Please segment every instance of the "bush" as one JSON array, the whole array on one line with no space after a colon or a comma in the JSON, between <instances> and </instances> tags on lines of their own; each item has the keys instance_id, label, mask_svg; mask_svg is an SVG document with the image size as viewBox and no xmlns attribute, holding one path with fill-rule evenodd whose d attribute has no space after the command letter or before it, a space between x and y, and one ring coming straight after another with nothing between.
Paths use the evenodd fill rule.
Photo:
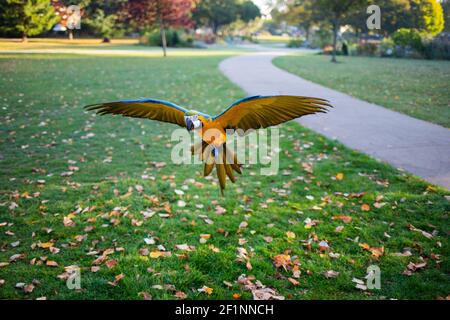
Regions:
<instances>
[{"instance_id":1,"label":"bush","mask_svg":"<svg viewBox=\"0 0 450 320\"><path fill-rule=\"evenodd\" d=\"M296 39L290 39L286 46L289 48L300 48L304 43L305 42L304 39L298 38L294 38Z\"/></svg>"},{"instance_id":2,"label":"bush","mask_svg":"<svg viewBox=\"0 0 450 320\"><path fill-rule=\"evenodd\" d=\"M325 29L319 29L319 30L315 32L312 36L312 40L311 45L312 48L321 48L321 49L328 45L330 45L333 41L332 34L329 30Z\"/></svg>"},{"instance_id":3,"label":"bush","mask_svg":"<svg viewBox=\"0 0 450 320\"><path fill-rule=\"evenodd\" d=\"M432 41L426 42L424 45L424 54L427 59L441 59L450 60L450 42L443 39L442 39L437 38Z\"/></svg>"},{"instance_id":4,"label":"bush","mask_svg":"<svg viewBox=\"0 0 450 320\"><path fill-rule=\"evenodd\" d=\"M387 37L382 40L379 48L380 54L383 57L392 57L395 53L395 44L393 40L391 38Z\"/></svg>"},{"instance_id":5,"label":"bush","mask_svg":"<svg viewBox=\"0 0 450 320\"><path fill-rule=\"evenodd\" d=\"M166 29L166 39L168 47L193 47L193 38L186 34L174 29ZM150 46L162 46L162 42L161 33L159 29L157 29L150 32L147 37L148 40L147 43Z\"/></svg>"},{"instance_id":6,"label":"bush","mask_svg":"<svg viewBox=\"0 0 450 320\"><path fill-rule=\"evenodd\" d=\"M395 44L402 47L406 49L409 47L419 52L422 52L423 48L422 42L421 35L416 29L412 29L402 28L398 30L392 35L392 38Z\"/></svg>"},{"instance_id":7,"label":"bush","mask_svg":"<svg viewBox=\"0 0 450 320\"><path fill-rule=\"evenodd\" d=\"M366 43L362 43L358 44L357 51L358 55L367 56L375 56L378 48L376 44L374 43L364 42Z\"/></svg>"}]
</instances>

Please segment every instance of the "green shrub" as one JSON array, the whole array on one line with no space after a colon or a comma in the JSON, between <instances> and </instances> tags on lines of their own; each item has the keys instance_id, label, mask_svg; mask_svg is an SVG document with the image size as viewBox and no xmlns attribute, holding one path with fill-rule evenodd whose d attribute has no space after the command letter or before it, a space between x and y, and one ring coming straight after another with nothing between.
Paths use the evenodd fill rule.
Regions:
<instances>
[{"instance_id":1,"label":"green shrub","mask_svg":"<svg viewBox=\"0 0 450 320\"><path fill-rule=\"evenodd\" d=\"M328 45L332 44L333 40L332 35L332 33L328 30L324 28L318 30L312 35L312 39L311 44L312 48L319 48L321 49Z\"/></svg>"},{"instance_id":2,"label":"green shrub","mask_svg":"<svg viewBox=\"0 0 450 320\"><path fill-rule=\"evenodd\" d=\"M379 48L380 54L383 57L390 57L394 55L395 53L395 44L393 40L391 38L387 37L382 40Z\"/></svg>"},{"instance_id":3,"label":"green shrub","mask_svg":"<svg viewBox=\"0 0 450 320\"><path fill-rule=\"evenodd\" d=\"M378 48L376 44L372 43L369 43L365 42L367 43L362 43L358 45L357 50L358 55L367 56L375 56L377 52Z\"/></svg>"},{"instance_id":4,"label":"green shrub","mask_svg":"<svg viewBox=\"0 0 450 320\"><path fill-rule=\"evenodd\" d=\"M392 38L395 44L406 48L409 47L419 52L423 50L422 40L421 35L418 30L414 29L400 28L402 29L397 30L392 36Z\"/></svg>"},{"instance_id":5,"label":"green shrub","mask_svg":"<svg viewBox=\"0 0 450 320\"><path fill-rule=\"evenodd\" d=\"M424 44L424 54L427 59L433 59L450 60L450 42L442 39L437 38L433 40L425 43Z\"/></svg>"},{"instance_id":6,"label":"green shrub","mask_svg":"<svg viewBox=\"0 0 450 320\"><path fill-rule=\"evenodd\" d=\"M258 43L258 40L252 35L243 35L240 37L242 41L247 41L253 43Z\"/></svg>"},{"instance_id":7,"label":"green shrub","mask_svg":"<svg viewBox=\"0 0 450 320\"><path fill-rule=\"evenodd\" d=\"M186 34L174 29L166 29L166 39L168 47L193 47L193 38ZM150 46L162 46L162 42L161 33L159 29L155 29L148 34L147 39L148 39L147 44Z\"/></svg>"},{"instance_id":8,"label":"green shrub","mask_svg":"<svg viewBox=\"0 0 450 320\"><path fill-rule=\"evenodd\" d=\"M300 38L296 38L294 39L290 39L286 46L289 48L299 48L303 45L304 41L305 40Z\"/></svg>"}]
</instances>

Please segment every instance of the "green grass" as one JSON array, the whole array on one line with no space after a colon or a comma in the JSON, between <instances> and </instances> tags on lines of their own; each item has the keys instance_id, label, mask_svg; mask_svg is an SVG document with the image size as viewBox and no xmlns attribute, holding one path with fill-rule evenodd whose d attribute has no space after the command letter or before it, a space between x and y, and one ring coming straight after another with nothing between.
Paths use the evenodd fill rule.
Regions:
<instances>
[{"instance_id":1,"label":"green grass","mask_svg":"<svg viewBox=\"0 0 450 320\"><path fill-rule=\"evenodd\" d=\"M438 61L399 59L352 57L338 57L339 64L331 64L328 56L309 55L307 56L288 56L276 58L274 62L277 66L312 81L376 104L404 113L413 117L439 124L448 128L450 127L450 61Z\"/></svg>"},{"instance_id":2,"label":"green grass","mask_svg":"<svg viewBox=\"0 0 450 320\"><path fill-rule=\"evenodd\" d=\"M174 293L167 284L186 294L188 299L231 299L234 293L242 294L242 299L251 299L251 294L235 282L241 274L252 275L288 299L434 299L450 293L449 271L448 211L450 207L444 190L432 187L417 178L401 172L292 123L281 126L280 175L260 177L258 165L247 168L235 185L228 184L225 197L220 197L216 180L202 178L202 165L175 165L170 162L172 125L149 121L112 117L98 117L83 111L82 106L91 103L126 98L155 97L214 114L245 94L222 76L216 65L226 56L157 58L22 54L0 56L0 117L1 121L0 150L0 263L7 262L15 254L25 254L24 258L0 268L0 298L19 299L143 299L139 292L148 292L155 299L174 299ZM275 268L272 258L286 251L299 258L301 274L297 287L287 280L293 272ZM374 263L381 268L381 290L360 292L351 281L353 277L361 279L366 275L366 268ZM57 278L70 264L81 267L81 290L69 290L63 280ZM91 272L92 263L106 248L117 248L108 258L118 263L112 269L101 263L99 272ZM154 259L140 254L140 249L157 250L157 245L162 245L173 255ZM428 264L409 277L401 274L409 262L419 262L422 256ZM237 247L244 247L250 254L251 270L236 260ZM385 254L376 261L359 243L385 248ZM341 254L339 258L330 258L327 252L321 254L318 243L327 239L332 252ZM40 282L30 294L14 287L18 283L31 284L34 279ZM63 222L78 207L91 209L73 215L74 226L65 226ZM407 228L408 224L435 234L431 240ZM60 251L56 253L36 245L52 241ZM176 249L175 244L195 245L195 251L186 252ZM332 219L336 215L348 215L354 219L348 224ZM327 279L321 273L331 269L341 273L337 278ZM80 168L71 176L60 176L70 165ZM141 211L149 208L157 213L152 218L144 219ZM307 230L304 221L307 217L321 222ZM411 257L397 257L392 254L401 251L410 247ZM121 272L125 277L115 286L108 284ZM158 216L165 213L164 202L169 204L172 212L168 218ZM204 285L214 289L211 295L196 291ZM211 238L204 245L199 242L200 234L210 234ZM312 173L304 170L302 163L312 163ZM384 206L378 209L373 206L379 196ZM145 244L144 238L156 238L156 244ZM46 260L57 261L57 267L46 266ZM216 214L218 206L225 208L226 214ZM163 168L155 167L154 162L167 162ZM176 195L174 189L184 189L184 196ZM186 207L178 207L177 202L182 199L187 203ZM288 230L295 233L295 239L286 238ZM370 204L370 211L361 210L362 204ZM247 228L238 229L242 221L248 221ZM335 227L346 226L341 233L335 233ZM344 173L342 181L333 178L339 173ZM270 244L263 239L268 235L274 239ZM136 184L144 187L141 194L135 188ZM213 221L213 225L205 223L205 216ZM365 192L361 198L351 194ZM152 196L158 198L157 204L150 200ZM221 251L214 253L211 244ZM248 242L239 244L240 237Z\"/></svg>"}]
</instances>

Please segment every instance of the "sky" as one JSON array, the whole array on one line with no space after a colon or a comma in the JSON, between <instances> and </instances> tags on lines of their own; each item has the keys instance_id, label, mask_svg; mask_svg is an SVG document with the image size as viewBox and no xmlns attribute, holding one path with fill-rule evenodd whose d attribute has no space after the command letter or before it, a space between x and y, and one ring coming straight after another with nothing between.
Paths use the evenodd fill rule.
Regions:
<instances>
[{"instance_id":1,"label":"sky","mask_svg":"<svg viewBox=\"0 0 450 320\"><path fill-rule=\"evenodd\" d=\"M270 3L273 1L269 0L252 0L260 9L262 14L266 15L270 13Z\"/></svg>"}]
</instances>

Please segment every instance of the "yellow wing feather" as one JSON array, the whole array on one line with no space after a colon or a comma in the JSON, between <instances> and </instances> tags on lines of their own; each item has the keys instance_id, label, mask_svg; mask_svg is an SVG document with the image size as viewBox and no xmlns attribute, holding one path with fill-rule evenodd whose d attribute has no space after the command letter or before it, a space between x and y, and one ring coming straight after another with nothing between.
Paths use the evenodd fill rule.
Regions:
<instances>
[{"instance_id":1,"label":"yellow wing feather","mask_svg":"<svg viewBox=\"0 0 450 320\"><path fill-rule=\"evenodd\" d=\"M140 100L131 100L119 101L97 104L91 105L84 107L88 110L96 110L98 114L102 115L107 114L115 114L129 117L142 118L177 124L183 127L186 126L184 117L187 110L169 102L153 99L142 99Z\"/></svg>"},{"instance_id":2,"label":"yellow wing feather","mask_svg":"<svg viewBox=\"0 0 450 320\"><path fill-rule=\"evenodd\" d=\"M244 130L264 128L280 124L287 121L306 115L327 111L327 107L331 107L327 100L311 97L279 95L280 96L259 96L251 97L238 101L233 104L221 114L213 118L217 121L226 129L240 129Z\"/></svg>"}]
</instances>

